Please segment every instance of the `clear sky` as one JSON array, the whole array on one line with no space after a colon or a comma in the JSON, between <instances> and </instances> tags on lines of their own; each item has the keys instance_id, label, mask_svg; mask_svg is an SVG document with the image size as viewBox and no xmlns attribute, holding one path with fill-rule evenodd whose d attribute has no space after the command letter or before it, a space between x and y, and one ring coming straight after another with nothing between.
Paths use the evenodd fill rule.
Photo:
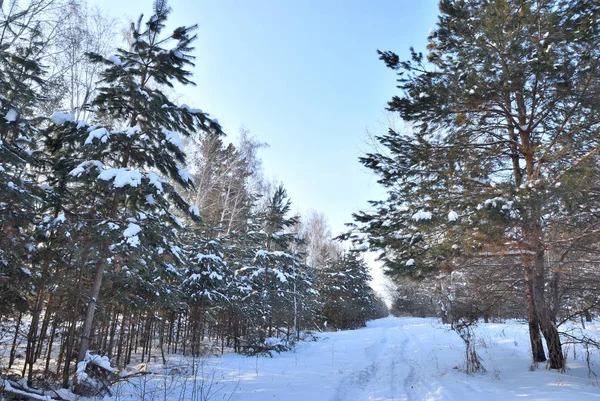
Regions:
<instances>
[{"instance_id":1,"label":"clear sky","mask_svg":"<svg viewBox=\"0 0 600 401\"><path fill-rule=\"evenodd\" d=\"M210 0L170 0L173 26L199 24L196 48L195 88L185 90L184 100L187 104L203 109L219 120L231 140L235 140L242 125L269 147L261 152L266 177L283 182L292 200L294 210L305 212L311 209L326 214L335 235L344 230L344 223L351 221L351 213L368 207L367 200L382 197L382 192L371 175L359 164L358 157L369 149L366 132L380 133L385 130L385 105L395 92L395 74L378 59L376 49L393 50L408 59L410 45L423 51L429 30L437 20L437 0ZM152 0L95 0L100 7L121 20L151 14Z\"/></svg>"}]
</instances>

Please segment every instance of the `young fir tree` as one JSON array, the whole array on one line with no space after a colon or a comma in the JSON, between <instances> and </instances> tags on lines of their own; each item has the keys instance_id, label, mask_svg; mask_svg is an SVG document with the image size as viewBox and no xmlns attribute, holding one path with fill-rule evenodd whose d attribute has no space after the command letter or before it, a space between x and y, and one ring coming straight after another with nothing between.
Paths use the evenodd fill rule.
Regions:
<instances>
[{"instance_id":1,"label":"young fir tree","mask_svg":"<svg viewBox=\"0 0 600 401\"><path fill-rule=\"evenodd\" d=\"M189 68L193 64L191 55L195 26L176 28L172 34L164 35L163 30L170 10L165 1L157 0L154 4L154 15L144 24L141 17L131 28L132 41L129 49L119 49L116 54L107 58L91 53L92 60L105 66L97 96L90 106L98 124L90 127L80 122L62 120L60 126L51 127L56 141L69 140L80 144L79 151L71 156L77 165L68 174L71 193L80 199L79 205L67 214L86 222L93 233L88 236L88 255L86 265L93 261L94 269L87 310L80 341L78 360L83 360L88 350L94 317L105 271L109 269L112 275L121 275L149 297L159 299L169 293L160 280L174 280L172 266L183 263L185 255L179 234L185 227L171 209L176 208L193 219L199 218L197 209L189 206L168 179L185 189L192 187L191 177L182 167L185 161L181 137L203 132L222 135L221 127L200 110L174 104L161 90L165 87L172 87L174 83L191 84Z\"/></svg>"},{"instance_id":2,"label":"young fir tree","mask_svg":"<svg viewBox=\"0 0 600 401\"><path fill-rule=\"evenodd\" d=\"M377 317L377 311L378 303L369 284L371 280L367 265L354 250L343 254L338 258L328 260L325 265L318 273L318 281L319 299L321 306L321 317L326 322L328 326L340 329L353 329L365 326L367 320Z\"/></svg>"},{"instance_id":3,"label":"young fir tree","mask_svg":"<svg viewBox=\"0 0 600 401\"><path fill-rule=\"evenodd\" d=\"M411 60L403 61L393 52L380 52L381 59L391 68L398 71L401 94L390 101L389 108L414 125L414 132L406 135L393 130L377 139L386 151L367 155L360 161L378 174L389 195L385 201L373 203L374 211L355 215L373 248L383 250L382 258L390 270L416 275L450 265L453 257L510 252L519 254L523 267L533 359L537 362L545 360L539 330L547 341L551 369L563 369L564 361L555 319L546 299L545 286L551 266L546 259L548 248L555 246L567 257L569 248L581 241L598 243L597 233L591 228L598 222L597 203L598 164L599 105L600 3L563 0L532 2L505 0L441 0L438 26L430 36L427 56L413 51ZM559 226L562 230L560 242L554 236Z\"/></svg>"}]
</instances>

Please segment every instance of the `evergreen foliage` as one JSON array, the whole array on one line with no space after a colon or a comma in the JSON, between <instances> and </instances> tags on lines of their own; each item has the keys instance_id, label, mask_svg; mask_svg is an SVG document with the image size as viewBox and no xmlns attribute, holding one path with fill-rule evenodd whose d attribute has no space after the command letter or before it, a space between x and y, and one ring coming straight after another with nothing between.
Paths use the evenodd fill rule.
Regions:
<instances>
[{"instance_id":1,"label":"evergreen foliage","mask_svg":"<svg viewBox=\"0 0 600 401\"><path fill-rule=\"evenodd\" d=\"M369 284L371 278L368 272L368 268L363 260L359 256L356 251L350 251L335 259L328 261L323 269L319 270L319 299L322 306L321 314L328 327L332 327L340 329L352 329L364 327L367 320L383 317L388 313L375 296Z\"/></svg>"},{"instance_id":2,"label":"evergreen foliage","mask_svg":"<svg viewBox=\"0 0 600 401\"><path fill-rule=\"evenodd\" d=\"M306 264L295 229L297 217L289 217L291 203L282 185L266 197L257 152L264 145L243 132L239 147L224 144L222 127L205 112L173 102L166 93L177 85L192 85L194 27L178 27L171 33L164 32L170 9L165 1L154 1L154 15L131 25L129 47L117 49L114 54L88 53L89 63L82 63L76 55L56 56L60 63L76 60L57 78L54 64L52 87L34 55L56 50L39 32L34 22L46 4L43 0L33 9L11 8L13 14L3 16L4 35L0 43L0 138L0 223L4 234L0 240L0 323L13 322L15 340L7 366L16 372L18 349L23 342L26 358L18 373L32 386L42 358L47 376L55 365L65 388L74 384L78 393L96 392L95 383L76 369L76 361L86 361L91 352L107 355L116 365L127 366L134 357L149 361L153 352L201 355L214 343L239 352L281 350L281 344L296 341L305 329L313 327L317 296L312 268ZM96 86L77 81L80 68L100 79ZM72 85L68 89L55 86L69 75ZM60 31L71 41L73 26ZM84 48L99 48L91 37ZM85 10L77 4L64 4L68 9ZM80 93L90 102L77 105ZM56 97L41 98L42 89ZM68 105L69 112L55 109L60 105ZM268 337L283 337L282 343Z\"/></svg>"},{"instance_id":3,"label":"evergreen foliage","mask_svg":"<svg viewBox=\"0 0 600 401\"><path fill-rule=\"evenodd\" d=\"M389 101L389 109L413 124L413 132L403 133L392 130L377 138L387 153L367 154L360 162L379 175L381 183L388 189L388 199L373 203L374 211L360 213L355 216L372 247L382 251L381 258L392 273L421 277L441 269L450 273L461 258L518 252L523 269L534 360L544 360L539 333L540 328L548 344L551 368L563 369L564 363L556 326L556 312L548 309L544 291L548 275L558 266L547 263L549 250L558 253L562 265L574 249L598 242L597 234L588 228L597 223L596 198L598 135L598 58L600 34L597 23L600 7L594 2L553 1L529 2L503 0L485 1L442 0L440 4L441 15L437 27L430 37L426 56L413 50L411 60L403 61L390 51L378 52L387 66L398 71L398 87L402 93Z\"/></svg>"}]
</instances>

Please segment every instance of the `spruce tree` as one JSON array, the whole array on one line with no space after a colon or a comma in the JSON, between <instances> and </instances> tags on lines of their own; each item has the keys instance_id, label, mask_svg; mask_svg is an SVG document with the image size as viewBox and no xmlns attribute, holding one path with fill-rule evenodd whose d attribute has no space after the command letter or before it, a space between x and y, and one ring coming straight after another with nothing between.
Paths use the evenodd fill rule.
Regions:
<instances>
[{"instance_id":1,"label":"spruce tree","mask_svg":"<svg viewBox=\"0 0 600 401\"><path fill-rule=\"evenodd\" d=\"M377 138L385 151L369 154L361 159L363 164L377 173L388 192L387 200L373 203L374 211L362 212L355 216L372 247L382 251L382 258L391 271L419 276L445 265L451 271L452 259L488 253L518 252L523 268L532 349L534 362L545 360L539 332L546 338L551 368L563 369L564 360L555 319L546 299L545 286L552 267L545 259L549 248L562 249L566 258L569 249L582 241L598 243L597 233L592 228L600 216L595 212L597 175L599 120L599 76L600 30L598 24L600 5L595 2L556 0L529 2L506 0L441 0L438 26L429 37L427 56L414 51L410 60L403 61L391 51L379 52L387 66L398 71L401 94L389 101L389 107L415 128L410 134L393 130ZM556 228L563 230L561 241L555 241ZM588 211L577 216L575 208Z\"/></svg>"}]
</instances>

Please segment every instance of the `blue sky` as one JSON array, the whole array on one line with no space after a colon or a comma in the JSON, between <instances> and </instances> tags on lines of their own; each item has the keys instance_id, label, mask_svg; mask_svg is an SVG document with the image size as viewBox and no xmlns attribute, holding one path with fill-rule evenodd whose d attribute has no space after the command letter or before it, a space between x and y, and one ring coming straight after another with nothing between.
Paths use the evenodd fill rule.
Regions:
<instances>
[{"instance_id":1,"label":"blue sky","mask_svg":"<svg viewBox=\"0 0 600 401\"><path fill-rule=\"evenodd\" d=\"M351 221L351 213L368 207L367 200L381 198L383 193L371 175L359 164L358 157L368 150L366 130L376 134L385 131L385 104L395 93L395 74L378 59L376 49L393 50L408 59L410 45L423 51L428 33L437 20L437 0L394 0L368 1L250 0L246 1L220 0L209 1L171 0L173 26L199 24L196 48L195 88L186 89L182 100L209 113L221 123L232 142L236 139L240 127L244 126L259 140L271 146L261 152L266 178L283 181L292 199L294 210L302 212L313 210L326 214L335 235L344 229L344 223ZM97 4L110 14L122 20L128 16L135 19L141 12L150 15L152 0L97 0Z\"/></svg>"}]
</instances>

